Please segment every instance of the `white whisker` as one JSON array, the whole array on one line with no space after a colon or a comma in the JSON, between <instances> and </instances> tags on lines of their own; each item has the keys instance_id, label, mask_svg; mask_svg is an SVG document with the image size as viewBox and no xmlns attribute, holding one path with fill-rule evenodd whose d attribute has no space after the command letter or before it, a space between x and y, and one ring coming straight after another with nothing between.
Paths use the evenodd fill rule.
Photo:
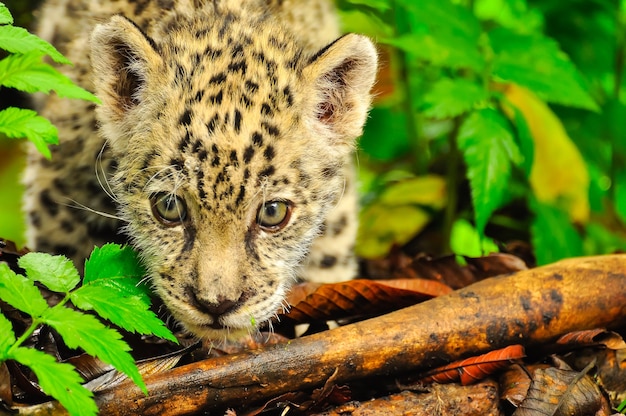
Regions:
<instances>
[{"instance_id":1,"label":"white whisker","mask_svg":"<svg viewBox=\"0 0 626 416\"><path fill-rule=\"evenodd\" d=\"M106 141L100 150L96 159L96 162L94 167L95 175L101 188L113 201L118 202L118 200L109 182L107 177L107 173L104 169L102 162L102 157L104 150L106 146Z\"/></svg>"},{"instance_id":2,"label":"white whisker","mask_svg":"<svg viewBox=\"0 0 626 416\"><path fill-rule=\"evenodd\" d=\"M73 204L59 203L62 205L73 208L78 209L84 210L101 216L107 218L114 219L123 222L127 222L126 220L116 215L94 209L82 204L75 200L67 198Z\"/></svg>"}]
</instances>

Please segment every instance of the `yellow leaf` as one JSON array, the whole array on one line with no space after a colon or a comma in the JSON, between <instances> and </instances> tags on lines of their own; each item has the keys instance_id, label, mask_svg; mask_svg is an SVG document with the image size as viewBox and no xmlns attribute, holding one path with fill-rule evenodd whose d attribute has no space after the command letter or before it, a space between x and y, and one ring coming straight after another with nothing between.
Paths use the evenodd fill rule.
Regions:
<instances>
[{"instance_id":1,"label":"yellow leaf","mask_svg":"<svg viewBox=\"0 0 626 416\"><path fill-rule=\"evenodd\" d=\"M356 248L357 254L362 257L373 258L385 256L394 244L401 245L406 243L429 223L431 217L426 211L416 206L407 205L397 206L387 206L379 203L375 203L365 208L360 217L360 223Z\"/></svg>"},{"instance_id":2,"label":"yellow leaf","mask_svg":"<svg viewBox=\"0 0 626 416\"><path fill-rule=\"evenodd\" d=\"M560 207L566 210L573 221L580 222L587 222L589 215L589 202L588 198L589 176L586 165L579 151L568 135L560 120L545 103L528 90L514 84L509 84L505 91L505 96L523 115L529 128L534 144L534 157L530 174L530 183L536 196L539 201ZM512 109L508 109L508 115L512 119Z\"/></svg>"},{"instance_id":3,"label":"yellow leaf","mask_svg":"<svg viewBox=\"0 0 626 416\"><path fill-rule=\"evenodd\" d=\"M383 193L380 200L383 204L390 205L416 204L440 209L444 207L446 202L446 182L441 176L433 175L426 175L401 181L390 185Z\"/></svg>"}]
</instances>

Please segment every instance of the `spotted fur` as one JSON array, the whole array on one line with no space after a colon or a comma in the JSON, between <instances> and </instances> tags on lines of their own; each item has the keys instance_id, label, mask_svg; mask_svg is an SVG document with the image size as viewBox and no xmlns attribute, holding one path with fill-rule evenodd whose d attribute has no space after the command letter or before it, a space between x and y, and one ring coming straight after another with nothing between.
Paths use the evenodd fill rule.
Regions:
<instances>
[{"instance_id":1,"label":"spotted fur","mask_svg":"<svg viewBox=\"0 0 626 416\"><path fill-rule=\"evenodd\" d=\"M331 5L325 0L179 0L128 1L49 0L43 9L40 33L76 63L67 74L102 99L100 106L52 97L40 103L42 112L58 126L62 144L54 149L51 162L31 151L26 176L25 208L29 219L29 245L39 250L65 254L80 263L95 244L113 241L132 243L140 252L156 291L175 318L188 330L201 337L217 337L249 329L272 317L283 301L286 290L297 277L319 281L337 281L352 278L356 270L352 249L356 227L356 202L352 158L354 141L361 133L370 102L370 91L376 73L376 49L366 37L352 34L339 37ZM285 223L266 228L259 219L259 211L272 202L288 209ZM158 201L167 201L160 207L181 215L168 221L160 217Z\"/></svg>"}]
</instances>

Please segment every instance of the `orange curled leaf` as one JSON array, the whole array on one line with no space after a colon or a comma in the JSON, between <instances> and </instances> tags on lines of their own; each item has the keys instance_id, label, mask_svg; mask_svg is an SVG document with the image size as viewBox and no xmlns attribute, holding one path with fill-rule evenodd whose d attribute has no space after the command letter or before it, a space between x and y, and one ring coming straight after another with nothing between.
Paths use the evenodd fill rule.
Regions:
<instances>
[{"instance_id":1,"label":"orange curled leaf","mask_svg":"<svg viewBox=\"0 0 626 416\"><path fill-rule=\"evenodd\" d=\"M428 372L425 377L420 380L425 383L433 382L444 383L460 380L463 385L471 384L481 380L492 374L498 370L508 366L512 360L520 359L525 356L523 345L512 345L502 349L496 350L485 354L451 363Z\"/></svg>"}]
</instances>

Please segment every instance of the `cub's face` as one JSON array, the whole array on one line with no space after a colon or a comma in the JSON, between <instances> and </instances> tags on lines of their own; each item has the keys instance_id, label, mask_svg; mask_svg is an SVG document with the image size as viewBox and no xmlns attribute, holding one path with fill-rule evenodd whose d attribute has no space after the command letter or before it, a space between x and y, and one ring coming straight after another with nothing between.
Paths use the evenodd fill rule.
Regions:
<instances>
[{"instance_id":1,"label":"cub's face","mask_svg":"<svg viewBox=\"0 0 626 416\"><path fill-rule=\"evenodd\" d=\"M153 280L154 288L177 320L199 337L220 337L254 327L276 313L326 215L340 196L343 188L342 167L363 124L370 101L369 94L377 67L374 46L365 37L346 35L313 57L306 56L270 23L240 24L234 19L226 36L221 25L201 31L204 20L190 21L170 33L159 43L149 39L129 21L119 16L96 28L91 41L95 89L104 104L97 110L102 130L118 164L112 182L121 217L127 221L126 231L141 254Z\"/></svg>"}]
</instances>

